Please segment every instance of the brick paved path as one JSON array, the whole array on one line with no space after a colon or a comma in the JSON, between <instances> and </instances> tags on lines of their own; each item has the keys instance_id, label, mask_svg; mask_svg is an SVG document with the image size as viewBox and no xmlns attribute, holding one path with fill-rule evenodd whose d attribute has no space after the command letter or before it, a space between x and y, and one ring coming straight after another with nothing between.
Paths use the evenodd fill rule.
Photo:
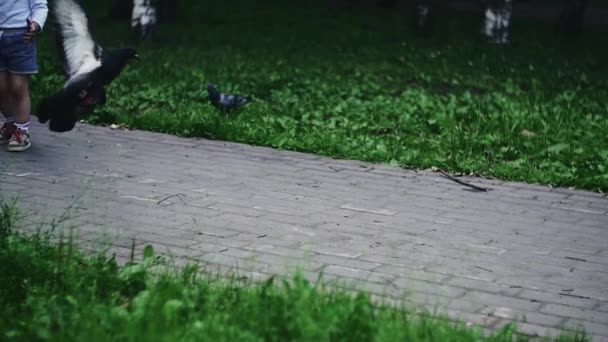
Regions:
<instances>
[{"instance_id":1,"label":"brick paved path","mask_svg":"<svg viewBox=\"0 0 608 342\"><path fill-rule=\"evenodd\" d=\"M257 278L275 274L290 275L298 265L312 278L322 269L326 280L340 279L343 283L396 298L406 294L409 304L428 307L490 329L502 326L508 318L522 319L521 329L532 334L555 334L558 327L584 325L599 340L608 339L608 200L599 194L488 180L470 180L494 189L487 193L473 192L434 173L409 171L391 167L215 141L184 139L154 133L117 131L81 125L72 133L57 135L36 124L33 131L35 147L27 154L10 154L0 150L0 190L5 197L16 191L21 194L20 208L27 210L26 228L33 229L34 223L56 219L62 227L79 226L84 248L99 249L102 235L112 239L112 252L125 259L133 237L140 253L145 244L153 244L157 251L177 258L189 258L224 268L237 267L242 274Z\"/></svg>"}]
</instances>

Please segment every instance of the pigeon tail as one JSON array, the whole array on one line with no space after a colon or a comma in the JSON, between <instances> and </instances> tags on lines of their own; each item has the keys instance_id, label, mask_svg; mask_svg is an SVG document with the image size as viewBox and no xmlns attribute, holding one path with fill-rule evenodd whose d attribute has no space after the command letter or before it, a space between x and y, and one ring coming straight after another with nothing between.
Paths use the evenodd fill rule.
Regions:
<instances>
[{"instance_id":1,"label":"pigeon tail","mask_svg":"<svg viewBox=\"0 0 608 342\"><path fill-rule=\"evenodd\" d=\"M49 130L53 132L60 133L64 133L73 130L77 121L69 120L68 120L64 118L55 118L57 119L52 119L49 124Z\"/></svg>"},{"instance_id":2,"label":"pigeon tail","mask_svg":"<svg viewBox=\"0 0 608 342\"><path fill-rule=\"evenodd\" d=\"M251 102L252 98L249 96L241 96L239 97L238 98L238 104L239 106L244 105L250 102Z\"/></svg>"},{"instance_id":3,"label":"pigeon tail","mask_svg":"<svg viewBox=\"0 0 608 342\"><path fill-rule=\"evenodd\" d=\"M38 118L40 123L45 123L56 116L56 113L61 112L67 108L66 103L69 98L66 92L62 90L52 95L45 98L39 103L36 114Z\"/></svg>"}]
</instances>

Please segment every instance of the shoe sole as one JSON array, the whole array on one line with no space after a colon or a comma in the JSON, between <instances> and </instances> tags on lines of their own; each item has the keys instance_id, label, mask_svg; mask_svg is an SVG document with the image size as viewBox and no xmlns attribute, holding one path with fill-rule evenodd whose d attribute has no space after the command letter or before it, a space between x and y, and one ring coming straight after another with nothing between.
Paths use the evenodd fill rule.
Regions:
<instances>
[{"instance_id":1,"label":"shoe sole","mask_svg":"<svg viewBox=\"0 0 608 342\"><path fill-rule=\"evenodd\" d=\"M31 143L25 146L16 146L12 147L10 145L7 149L8 152L23 152L27 150L31 147Z\"/></svg>"}]
</instances>

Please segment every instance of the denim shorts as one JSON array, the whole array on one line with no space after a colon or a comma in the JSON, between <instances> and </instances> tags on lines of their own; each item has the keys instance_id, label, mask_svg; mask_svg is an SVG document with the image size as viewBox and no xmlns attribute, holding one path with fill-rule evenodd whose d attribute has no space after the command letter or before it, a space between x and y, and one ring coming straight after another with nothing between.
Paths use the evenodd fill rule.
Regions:
<instances>
[{"instance_id":1,"label":"denim shorts","mask_svg":"<svg viewBox=\"0 0 608 342\"><path fill-rule=\"evenodd\" d=\"M15 74L33 74L38 73L36 45L34 41L30 42L24 42L24 35L26 32L26 28L20 29L0 29L0 72L5 71Z\"/></svg>"}]
</instances>

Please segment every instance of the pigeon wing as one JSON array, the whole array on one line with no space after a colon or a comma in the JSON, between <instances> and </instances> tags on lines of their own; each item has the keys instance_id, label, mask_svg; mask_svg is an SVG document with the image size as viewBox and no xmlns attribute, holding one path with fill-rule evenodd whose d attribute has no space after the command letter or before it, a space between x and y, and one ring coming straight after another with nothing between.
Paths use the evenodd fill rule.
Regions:
<instances>
[{"instance_id":1,"label":"pigeon wing","mask_svg":"<svg viewBox=\"0 0 608 342\"><path fill-rule=\"evenodd\" d=\"M233 95L221 94L220 97L220 104L227 107L231 107L235 105L237 101L235 96Z\"/></svg>"},{"instance_id":2,"label":"pigeon wing","mask_svg":"<svg viewBox=\"0 0 608 342\"><path fill-rule=\"evenodd\" d=\"M54 12L59 30L58 32L61 49L62 59L64 63L64 72L68 78L68 84L97 69L101 64L101 56L102 50L100 46L94 42L89 31L87 18L81 6L73 0L55 0Z\"/></svg>"}]
</instances>

